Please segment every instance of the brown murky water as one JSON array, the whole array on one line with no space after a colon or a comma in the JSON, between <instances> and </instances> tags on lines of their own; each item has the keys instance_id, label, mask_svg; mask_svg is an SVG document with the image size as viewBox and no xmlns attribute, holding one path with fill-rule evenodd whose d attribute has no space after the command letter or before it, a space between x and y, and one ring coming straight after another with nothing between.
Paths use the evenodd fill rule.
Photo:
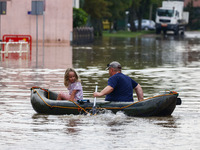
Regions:
<instances>
[{"instance_id":1,"label":"brown murky water","mask_svg":"<svg viewBox=\"0 0 200 150\"><path fill-rule=\"evenodd\" d=\"M185 37L175 37L171 36L163 37L155 37L151 36L139 38L107 38L96 40L94 44L80 47L50 46L45 46L45 57L43 57L41 46L39 50L38 62L36 64L35 47L33 47L33 52L31 60L23 59L5 59L1 58L0 65L0 116L1 120L0 137L0 141L1 149L87 149L171 149L198 149L200 145L199 141L200 137L200 131L199 127L200 121L200 92L199 88L200 80L200 35L197 33L187 33ZM81 78L84 91L84 97L92 99L92 94L95 88L95 84L98 83L100 91L107 83L108 73L105 69L107 64L115 59L123 65L123 73L130 76L141 84L143 88L145 98L152 96L164 90L173 90L177 91L182 99L182 105L177 107L171 116L167 117L151 117L147 118L133 117L129 117L120 112L116 114L109 113L95 116L71 115L60 115L58 116L37 114L33 109L30 102L30 88L33 86L38 86L56 91L65 90L63 83L63 76L64 72L67 67L74 67L78 72ZM102 98L96 100L104 100Z\"/></svg>"}]
</instances>

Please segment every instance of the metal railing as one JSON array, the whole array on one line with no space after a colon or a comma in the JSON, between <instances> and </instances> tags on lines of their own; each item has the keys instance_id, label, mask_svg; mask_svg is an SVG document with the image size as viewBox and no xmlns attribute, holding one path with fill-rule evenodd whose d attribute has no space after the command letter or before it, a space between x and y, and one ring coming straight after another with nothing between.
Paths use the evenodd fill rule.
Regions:
<instances>
[{"instance_id":1,"label":"metal railing","mask_svg":"<svg viewBox=\"0 0 200 150\"><path fill-rule=\"evenodd\" d=\"M29 43L27 42L0 42L1 45L6 47L3 49L5 50L1 50L1 53L6 55L4 56L7 57L8 57L8 53L19 53L20 58L22 55L22 53L27 53L28 56L29 52L29 48L30 50L29 45ZM15 49L16 50L11 49L13 50L8 50L10 49L10 45L14 45L12 44L16 45L19 44L19 48L18 46L17 50ZM26 48L24 49L22 49L22 45L25 44L26 44Z\"/></svg>"},{"instance_id":2,"label":"metal railing","mask_svg":"<svg viewBox=\"0 0 200 150\"><path fill-rule=\"evenodd\" d=\"M74 28L73 31L73 44L78 45L86 44L91 43L94 41L94 31L93 27L76 27L78 28Z\"/></svg>"}]
</instances>

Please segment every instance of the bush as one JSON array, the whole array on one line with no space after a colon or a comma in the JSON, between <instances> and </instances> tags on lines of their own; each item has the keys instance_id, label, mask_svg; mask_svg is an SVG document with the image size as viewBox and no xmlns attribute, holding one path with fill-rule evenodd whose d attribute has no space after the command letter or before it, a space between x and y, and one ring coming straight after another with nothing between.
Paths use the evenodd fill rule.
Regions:
<instances>
[{"instance_id":1,"label":"bush","mask_svg":"<svg viewBox=\"0 0 200 150\"><path fill-rule=\"evenodd\" d=\"M73 28L85 26L87 22L88 15L85 11L80 8L79 9L75 8L73 8Z\"/></svg>"}]
</instances>

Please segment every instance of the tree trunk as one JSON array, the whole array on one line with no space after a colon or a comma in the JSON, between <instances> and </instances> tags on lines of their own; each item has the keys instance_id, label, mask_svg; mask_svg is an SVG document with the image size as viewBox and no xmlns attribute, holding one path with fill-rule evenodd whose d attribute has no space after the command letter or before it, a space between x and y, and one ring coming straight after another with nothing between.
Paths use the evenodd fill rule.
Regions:
<instances>
[{"instance_id":1,"label":"tree trunk","mask_svg":"<svg viewBox=\"0 0 200 150\"><path fill-rule=\"evenodd\" d=\"M135 23L134 24L135 16L135 8L134 7L135 3L134 5L134 0L133 1L129 12L129 16L130 28L131 32L137 31L136 30Z\"/></svg>"},{"instance_id":2,"label":"tree trunk","mask_svg":"<svg viewBox=\"0 0 200 150\"><path fill-rule=\"evenodd\" d=\"M94 36L100 36L101 37L102 36L102 32L103 28L102 21L101 19L97 19L91 18L91 23L94 29Z\"/></svg>"}]
</instances>

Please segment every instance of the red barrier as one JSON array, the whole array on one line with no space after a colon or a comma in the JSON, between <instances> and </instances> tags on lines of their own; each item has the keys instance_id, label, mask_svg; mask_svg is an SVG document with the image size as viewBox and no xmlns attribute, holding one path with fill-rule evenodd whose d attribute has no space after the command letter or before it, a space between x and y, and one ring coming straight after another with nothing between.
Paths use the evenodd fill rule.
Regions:
<instances>
[{"instance_id":1,"label":"red barrier","mask_svg":"<svg viewBox=\"0 0 200 150\"><path fill-rule=\"evenodd\" d=\"M8 34L4 35L3 36L2 42L28 42L29 46L29 55L30 53L29 57L30 55L30 59L31 61L32 47L32 39L31 35L6 35ZM2 46L2 51L4 51L5 47L4 43Z\"/></svg>"}]
</instances>

